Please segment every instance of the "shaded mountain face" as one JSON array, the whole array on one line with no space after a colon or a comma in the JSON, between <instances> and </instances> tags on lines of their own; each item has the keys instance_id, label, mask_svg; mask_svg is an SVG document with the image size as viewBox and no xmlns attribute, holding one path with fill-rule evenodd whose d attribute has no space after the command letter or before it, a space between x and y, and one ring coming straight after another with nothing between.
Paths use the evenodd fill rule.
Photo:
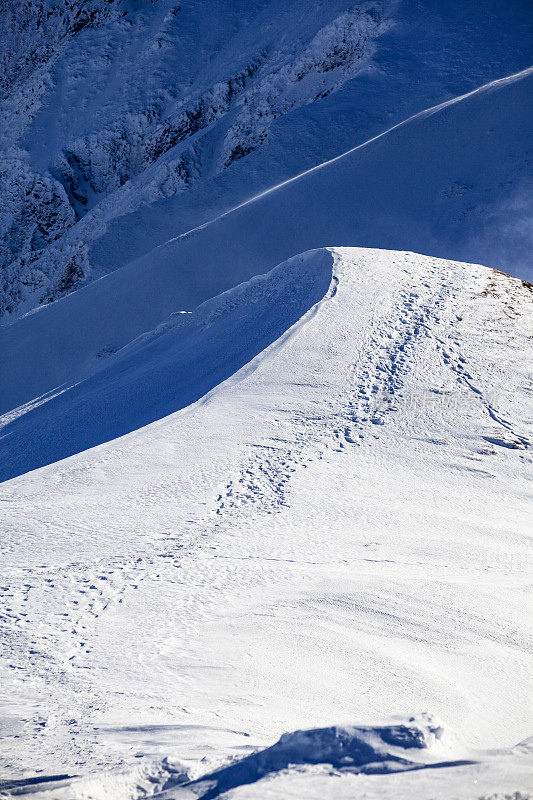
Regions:
<instances>
[{"instance_id":1,"label":"shaded mountain face","mask_svg":"<svg viewBox=\"0 0 533 800\"><path fill-rule=\"evenodd\" d=\"M90 372L104 370L111 359L133 340L162 325L176 313L195 310L197 306L299 253L337 243L348 247L354 240L365 246L397 247L462 260L480 261L501 268L510 258L522 271L533 251L527 247L531 232L524 219L502 205L503 187L522 187L533 119L530 102L533 74L527 70L418 115L344 155L291 179L159 246L152 246L151 227L132 214L120 221L90 252L101 259L128 246L147 250L142 256L63 298L0 329L0 372L10 377L0 385L0 414L77 382ZM140 415L144 423L158 417Z\"/></svg>"},{"instance_id":2,"label":"shaded mountain face","mask_svg":"<svg viewBox=\"0 0 533 800\"><path fill-rule=\"evenodd\" d=\"M13 312L27 291L40 291L33 302L45 302L75 287L90 269L84 246L95 235L90 225L60 257L61 264L50 265L46 251L101 202L140 175L142 199L130 199L129 208L186 191L202 179L213 177L263 144L275 119L334 91L369 66L377 38L390 26L382 0L358 6L344 2L318 4L312 15L305 14L299 3L217 2L97 2L46 3L23 2L12 4L0 35L7 46L4 57L3 104L3 142L9 161L3 173L4 237L4 311Z\"/></svg>"},{"instance_id":3,"label":"shaded mountain face","mask_svg":"<svg viewBox=\"0 0 533 800\"><path fill-rule=\"evenodd\" d=\"M528 16L526 3L367 0L360 2L321 0L309 7L299 2L212 1L71 0L67 3L20 1L8 4L0 20L3 49L0 91L0 235L0 312L6 320L62 296L278 182L339 153L421 109L527 66ZM526 189L518 168L493 199L495 222L508 227L509 212L522 219ZM468 186L449 186L450 193L468 192Z\"/></svg>"}]
</instances>

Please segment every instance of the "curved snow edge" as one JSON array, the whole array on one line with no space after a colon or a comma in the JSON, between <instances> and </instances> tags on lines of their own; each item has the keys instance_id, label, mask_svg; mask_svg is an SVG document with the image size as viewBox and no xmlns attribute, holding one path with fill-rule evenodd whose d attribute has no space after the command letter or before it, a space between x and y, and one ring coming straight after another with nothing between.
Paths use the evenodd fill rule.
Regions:
<instances>
[{"instance_id":1,"label":"curved snow edge","mask_svg":"<svg viewBox=\"0 0 533 800\"><path fill-rule=\"evenodd\" d=\"M102 362L78 381L63 385L0 418L0 482L63 459L123 436L205 400L227 380L240 380L258 367L261 359L283 344L307 318L315 306L335 292L336 279L332 271L333 256L328 248L296 255L264 275L257 276L203 303L192 312L176 312L155 330L140 336L113 355L103 356Z\"/></svg>"}]
</instances>

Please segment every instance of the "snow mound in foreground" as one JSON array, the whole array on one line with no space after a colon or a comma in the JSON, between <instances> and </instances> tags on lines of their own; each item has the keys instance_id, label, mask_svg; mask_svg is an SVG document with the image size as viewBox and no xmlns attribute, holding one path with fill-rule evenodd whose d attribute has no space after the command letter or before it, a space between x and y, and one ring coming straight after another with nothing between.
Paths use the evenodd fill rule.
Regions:
<instances>
[{"instance_id":1,"label":"snow mound in foreground","mask_svg":"<svg viewBox=\"0 0 533 800\"><path fill-rule=\"evenodd\" d=\"M406 720L398 718L385 725L369 726L339 726L297 731L285 734L271 747L253 754L231 765L193 782L195 796L207 800L236 787L254 782L270 774L299 765L327 764L339 770L345 770L356 773L384 773L423 768L427 766L445 766L468 763L465 759L459 759L459 750L453 739L445 736L443 727L431 716L423 714ZM172 796L180 797L179 791Z\"/></svg>"},{"instance_id":2,"label":"snow mound in foreground","mask_svg":"<svg viewBox=\"0 0 533 800\"><path fill-rule=\"evenodd\" d=\"M395 789L397 796L426 798L440 769L447 768L447 786L454 797L463 797L462 792L454 793L457 787L480 784L480 788L490 787L493 774L498 774L501 783L501 764L504 759L508 779L517 781L518 789L529 772L526 761L532 750L527 742L505 751L471 751L464 746L431 715L423 713L412 717L393 717L386 724L335 726L286 733L272 746L195 779L186 765L166 759L147 761L130 770L118 770L68 779L63 776L44 778L40 784L34 780L13 782L2 787L9 797L31 794L35 797L76 800L135 800L148 796L169 800L213 800L217 798L348 797L353 776L359 776L357 787L368 792L365 797L380 796L381 783L398 773L410 772ZM511 796L520 800L528 800L529 796L518 791ZM362 776L368 776L369 783L361 786ZM388 783L383 788L388 798Z\"/></svg>"}]
</instances>

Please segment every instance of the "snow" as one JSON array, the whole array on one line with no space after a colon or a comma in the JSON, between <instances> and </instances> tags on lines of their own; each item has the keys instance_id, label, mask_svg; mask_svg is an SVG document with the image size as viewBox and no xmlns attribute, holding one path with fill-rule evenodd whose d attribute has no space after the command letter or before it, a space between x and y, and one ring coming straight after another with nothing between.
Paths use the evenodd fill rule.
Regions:
<instances>
[{"instance_id":1,"label":"snow","mask_svg":"<svg viewBox=\"0 0 533 800\"><path fill-rule=\"evenodd\" d=\"M483 796L523 798L531 796L515 789L527 789L532 772L531 759L531 740L506 751L483 752L469 749L449 736L438 723L426 714L407 719L394 719L386 723L363 726L350 726L300 731L285 735L274 745L196 779L185 765L165 759L126 771L115 770L102 775L91 775L72 780L57 778L47 787L42 785L38 797L100 800L112 796L122 800L148 795L165 800L184 798L284 798L352 798L363 793L365 798L411 798L415 796L427 800L442 796L443 780L445 796L457 800L472 797L472 792L484 792ZM511 794L492 793L495 787L511 789ZM497 774L504 763L505 777Z\"/></svg>"},{"instance_id":2,"label":"snow","mask_svg":"<svg viewBox=\"0 0 533 800\"><path fill-rule=\"evenodd\" d=\"M7 417L0 441L3 441L0 480L4 480L118 437L191 404L246 364L279 337L325 294L331 280L331 258L328 253L322 253L312 261L298 257L272 271L267 278L262 276L202 304L188 314L178 313L153 331L139 337L114 356L103 359L105 365L83 380L62 388ZM57 430L64 432L58 439Z\"/></svg>"},{"instance_id":3,"label":"snow","mask_svg":"<svg viewBox=\"0 0 533 800\"><path fill-rule=\"evenodd\" d=\"M63 295L90 275L91 268L85 247L111 218L146 204L187 190L199 180L212 177L263 144L275 119L332 91L368 69L375 49L374 40L390 27L384 18L386 2L365 2L362 9L345 2L316 2L314 15L305 14L298 3L227 2L175 3L170 0L131 2L126 0L79 2L52 4L45 15L42 8L19 1L3 18L0 33L6 49L0 99L1 142L6 161L0 173L0 192L5 210L0 222L4 241L1 253L4 270L0 310L9 316ZM46 185L47 192L35 197L34 186ZM46 242L39 234L46 229Z\"/></svg>"},{"instance_id":4,"label":"snow","mask_svg":"<svg viewBox=\"0 0 533 800\"><path fill-rule=\"evenodd\" d=\"M510 748L529 734L528 695L529 658L528 575L531 400L527 340L531 333L531 291L525 283L485 268L406 253L350 248L310 252L225 295L131 346L110 367L87 379L101 382L94 398L121 392L134 372L149 384L169 343L185 325L192 352L213 338L231 355L234 345L224 333L226 323L246 324L246 309L260 332L272 320L271 343L257 342L257 355L195 403L122 437L2 484L4 652L0 675L5 691L3 760L11 775L76 773L121 767L121 788L102 796L123 797L135 774L166 757L194 780L223 767L229 758L268 746L286 731L432 712L464 742L452 759L463 760L469 748ZM336 777L304 767L268 778L271 796L327 796L331 779L349 796L355 776ZM475 756L485 786L521 791L529 779L519 754ZM410 772L429 798L450 768ZM231 789L236 797L268 796L259 785ZM365 777L370 797L385 775ZM475 773L456 766L458 788ZM394 796L397 779L390 775L383 790ZM37 407L43 427L50 401ZM65 797L76 796L69 782Z\"/></svg>"},{"instance_id":5,"label":"snow","mask_svg":"<svg viewBox=\"0 0 533 800\"><path fill-rule=\"evenodd\" d=\"M432 768L410 773L395 772L391 774L375 775L350 774L349 769L342 772L322 767L317 769L291 770L251 786L243 786L222 796L230 800L252 800L257 797L266 800L282 797L286 800L299 800L303 797L310 800L350 800L361 795L366 800L411 800L414 796L420 800L432 800L439 798L450 800L468 800L473 797L521 800L531 797L531 742L529 746L516 747L512 751L489 754L477 754L478 761L472 765L448 764L444 770ZM181 794L168 791L159 797L179 798Z\"/></svg>"},{"instance_id":6,"label":"snow","mask_svg":"<svg viewBox=\"0 0 533 800\"><path fill-rule=\"evenodd\" d=\"M39 5L16 0L0 22L4 53L0 103L2 166L0 170L2 283L0 287L0 311L7 322L149 252L154 247L275 184L353 147L414 113L530 66L530 12L523 0L445 3L440 0L367 0L355 3L344 0L316 0L311 15L299 0L263 3L256 0L134 1L73 0L67 4L51 2L45 18ZM509 208L518 226L528 218L515 182L528 173L518 150L514 174L490 188L495 222L504 228ZM496 258L524 278L520 260L506 247ZM403 247L401 242L364 241L374 246ZM494 264L475 252L460 257Z\"/></svg>"},{"instance_id":7,"label":"snow","mask_svg":"<svg viewBox=\"0 0 533 800\"><path fill-rule=\"evenodd\" d=\"M157 0L14 0L0 17L0 149L0 796L68 800L354 798L408 800L533 800L531 641L532 290L530 8L520 0L315 0Z\"/></svg>"}]
</instances>

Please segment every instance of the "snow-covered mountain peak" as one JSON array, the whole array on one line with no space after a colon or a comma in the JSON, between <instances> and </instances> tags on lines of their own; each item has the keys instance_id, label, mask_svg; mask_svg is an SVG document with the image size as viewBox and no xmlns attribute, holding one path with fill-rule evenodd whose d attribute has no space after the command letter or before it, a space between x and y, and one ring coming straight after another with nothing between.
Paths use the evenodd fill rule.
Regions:
<instances>
[{"instance_id":1,"label":"snow-covered mountain peak","mask_svg":"<svg viewBox=\"0 0 533 800\"><path fill-rule=\"evenodd\" d=\"M530 10L522 0L312 0L17 0L0 10L0 314L0 638L0 795L75 800L259 800L367 798L371 800L531 800L532 787L529 691L531 641L528 612L533 426L533 342Z\"/></svg>"},{"instance_id":2,"label":"snow-covered mountain peak","mask_svg":"<svg viewBox=\"0 0 533 800\"><path fill-rule=\"evenodd\" d=\"M411 714L420 709L420 685L424 686L424 705L455 726L468 746L509 746L529 733L523 704L512 683L499 680L511 659L518 682L527 680L523 586L526 571L528 478L532 434L529 348L533 296L529 285L489 269L411 254L353 248L336 248L306 253L160 326L78 380L4 418L2 457L4 476L25 473L2 486L7 596L11 596L9 651L23 653L26 623L32 632L30 661L43 711L43 727L29 725L23 750L16 738L6 745L10 759L41 759L50 775L68 763L117 765L126 760L137 731L106 733L127 713L146 729L144 757L160 754L195 760L200 742L210 741L219 758L248 742L238 731L254 731L252 745L266 744L284 731L372 715ZM203 730L198 739L167 738L165 725L189 726ZM135 640L145 642L134 662L120 660ZM476 667L488 646L493 667L481 673ZM89 735L84 720L96 710L96 731ZM488 620L497 618L498 634L487 633ZM59 715L57 694L71 699ZM429 724L424 737L440 746ZM221 714L232 734L218 731ZM15 698L20 691L4 673ZM238 697L252 698L244 709Z\"/></svg>"}]
</instances>

